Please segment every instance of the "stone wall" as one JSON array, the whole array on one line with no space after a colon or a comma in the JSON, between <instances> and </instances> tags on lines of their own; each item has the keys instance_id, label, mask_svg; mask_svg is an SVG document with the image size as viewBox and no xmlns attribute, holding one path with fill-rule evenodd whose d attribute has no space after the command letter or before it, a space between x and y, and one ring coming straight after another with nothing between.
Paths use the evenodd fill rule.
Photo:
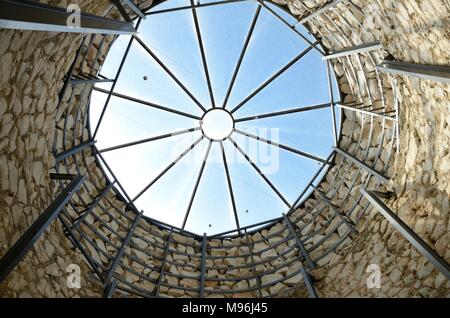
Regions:
<instances>
[{"instance_id":1,"label":"stone wall","mask_svg":"<svg viewBox=\"0 0 450 318\"><path fill-rule=\"evenodd\" d=\"M59 100L58 95L63 85L63 79L74 59L76 51L82 42L82 35L27 31L0 30L0 163L0 255L4 255L7 251L49 204L59 189L51 185L49 173L55 164L52 151L54 138L56 131L55 121ZM98 296L100 291L88 274L91 272L80 253L74 249L64 234L61 226L56 220L34 247L0 287L0 297L57 297ZM109 12L111 17L120 17L109 1L70 0L72 1L50 1L51 5L65 7L67 3L78 3L84 12L100 15L104 15ZM81 281L84 288L78 289L67 289L66 280L69 274L66 270L69 264L78 264L81 268Z\"/></svg>"}]
</instances>

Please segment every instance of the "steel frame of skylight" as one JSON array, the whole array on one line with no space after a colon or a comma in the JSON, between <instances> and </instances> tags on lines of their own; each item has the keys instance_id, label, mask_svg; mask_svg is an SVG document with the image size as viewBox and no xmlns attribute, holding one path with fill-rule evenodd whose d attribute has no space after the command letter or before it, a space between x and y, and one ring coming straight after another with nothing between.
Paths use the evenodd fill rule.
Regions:
<instances>
[{"instance_id":1,"label":"steel frame of skylight","mask_svg":"<svg viewBox=\"0 0 450 318\"><path fill-rule=\"evenodd\" d=\"M108 96L93 134L92 138L95 139L112 95L139 103L143 102L142 100L122 94L115 93L114 88L130 49L132 43L135 39L139 44L151 57L161 67L204 113L217 107L212 89L208 67L206 59L202 37L196 10L201 5L197 5L191 0L191 9L204 72L210 98L211 107L205 107L198 100L167 66L163 63L151 48L146 45L144 41L137 36L133 35L126 50L111 88L108 92ZM330 89L331 102L327 104L307 106L288 110L274 112L243 118L238 118L233 122L237 122L284 115L328 107L332 108L333 132L336 144L337 140L336 123L332 90L332 79L329 73L327 77ZM285 72L317 46L319 42L312 43L306 40L310 45L274 74L267 79L230 111L230 115L234 113ZM262 8L267 8L272 13L277 14L262 2L257 1L257 7L230 82L221 108L225 109L234 85L260 13ZM286 151L323 163L325 160L303 151L250 134L234 128L233 132ZM98 150L101 153L135 145L189 133L200 129L199 126L188 129L123 144ZM228 139L238 151L284 203L290 209L291 205L269 179L237 144L229 135ZM203 138L193 144L170 164L154 179L137 194L130 202L134 202L195 147ZM198 175L183 221L181 228L184 229L200 182L209 153L210 143ZM235 218L236 228L240 233L239 220L232 188L227 161L223 161L227 175L227 184ZM191 118L199 118L194 115L145 101L145 105ZM105 89L96 89L97 91L107 93ZM140 17L136 26L137 31L140 23ZM187 6L178 10L188 10ZM158 12L161 14L175 10Z\"/></svg>"},{"instance_id":2,"label":"steel frame of skylight","mask_svg":"<svg viewBox=\"0 0 450 318\"><path fill-rule=\"evenodd\" d=\"M78 97L84 94L90 96L95 81L72 81L80 75L74 67L77 61L84 61L97 36L101 37L95 60L100 60L100 49L105 43L103 35L86 35L83 43L65 80L58 108L63 125L62 136L55 134L54 153L58 159L55 167L54 182L64 188L63 174L74 169L79 176L87 175L80 191L74 193L66 208L59 216L68 237L84 256L105 288L104 297L111 297L115 290L142 297L158 297L162 286L189 291L201 295L219 293L235 293L251 291L262 298L262 288L275 285L278 281L263 285L260 278L270 272L258 273L254 267L265 262L254 262L253 256L264 251L254 252L251 247L259 241L250 241L249 235L259 232L276 224L284 224L281 229L261 239L266 241L285 232L289 233L279 244L293 240L294 244L275 258L280 258L293 251L297 251L298 261L307 263L296 274L301 272L311 297L317 296L307 271L315 266L318 261L337 248L350 235L351 230L339 241L321 254L308 260L309 255L319 246L345 221L343 220L321 240L311 245L308 241L318 230L305 236L301 232L309 223L300 228L296 224L303 215L317 211L313 216L313 220L323 212L344 182L351 166L358 167L358 172L352 177L350 185L345 195L344 201L357 184L357 178L361 176L364 189L384 182L383 178L389 166L387 162L380 170L375 168L382 149L388 151L388 160L392 157L393 141L389 148L384 148L382 139L374 162L367 163L368 149L361 155L345 152L345 156L338 151L349 145L342 144L331 153L311 180L308 186L299 196L285 216L239 228L240 232L233 230L209 236L201 236L141 215L143 211L138 211L95 145L92 135L86 136L75 126L69 126L69 108L64 109L64 102L74 108L75 122L88 127L89 119L88 104L82 104ZM253 261L248 267L253 268L252 275L247 279L256 279L256 286L242 290L211 290L205 288L205 281L228 281L237 279L229 277L213 279L204 274L209 270L219 268L206 266L206 260L218 258L211 251L218 247L207 244L214 240L227 241L227 247L233 246L232 239L245 236L250 254L230 257L251 257ZM130 238L143 238L137 232L137 228L144 229L144 225L157 227L161 232L151 234L166 243L152 243L153 247L164 251L159 268L151 268L159 273L157 281L146 276L141 278L155 283L155 290L149 291L127 281L115 272L119 263L123 270L139 275L137 272L122 262L125 257L143 265L137 257L130 254L129 249L139 249ZM163 281L164 276L174 274L165 272L163 264L175 262L166 258L169 252L185 255L201 260L201 273L199 277L190 277L179 274L179 278L199 279L200 285L198 289L171 285ZM394 135L398 127L398 110L397 105L393 116L385 116L389 113L382 95L382 100L385 111L380 113L371 105L366 105L357 101L360 92L353 90L361 87L351 87L356 102L342 106L356 114L370 118L370 130L368 144L372 142L372 127L376 119L382 123L383 139L387 133ZM322 170L333 162L337 167L329 186L315 206L293 218L292 213L306 202L301 200L309 188L315 188L314 183ZM351 48L363 45L346 39L349 54L334 58L346 64L346 76L353 77L361 65L360 54L364 54L375 67L376 63L372 51L356 52L353 56ZM354 206L347 211L337 210L334 216L323 225L322 229L331 224L334 217L348 217L356 214L356 223L370 206L370 202L363 203L361 193ZM193 238L202 244L183 243L198 250L195 254L171 250L170 246L174 233L181 233L185 236ZM329 11L344 23L348 24L344 17L331 5L309 20L310 24L322 24L321 18L331 20L325 13ZM106 180L106 186L87 168L92 162L87 161L89 153L95 154L96 166L103 170L102 163L106 169L103 173ZM112 204L109 197L113 193L126 205L123 209ZM114 220L121 230L114 229L103 218L108 217ZM385 130L385 122L393 120L395 124L391 132ZM381 92L383 92L381 75L377 70L376 77ZM87 216L92 217L97 223L97 228L86 221ZM269 272L292 265L291 260ZM97 243L98 239L111 248L105 250ZM91 75L100 79L99 70L94 68ZM95 195L90 202L84 199L83 194ZM93 258L94 251L107 261ZM114 243L112 236L116 237L121 244ZM362 134L359 135L358 150L362 140ZM103 232L106 228L110 234L107 238ZM339 1L343 5L349 5L358 10L351 2L343 4ZM355 209L358 204L364 207L359 211ZM337 36L330 32L321 36ZM107 170L114 180L108 180ZM270 248L277 248L277 244L270 244ZM122 190L124 197L113 185ZM228 265L227 269L240 268ZM279 294L269 294L271 298ZM119 233L125 231L126 237ZM70 86L70 94L66 94ZM209 249L210 255L205 255Z\"/></svg>"}]
</instances>

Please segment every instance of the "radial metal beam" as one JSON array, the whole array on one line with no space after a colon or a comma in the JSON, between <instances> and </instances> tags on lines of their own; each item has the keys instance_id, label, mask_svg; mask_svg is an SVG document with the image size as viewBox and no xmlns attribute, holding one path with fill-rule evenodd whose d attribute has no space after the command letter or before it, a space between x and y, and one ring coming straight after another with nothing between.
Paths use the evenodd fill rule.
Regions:
<instances>
[{"instance_id":1,"label":"radial metal beam","mask_svg":"<svg viewBox=\"0 0 450 318\"><path fill-rule=\"evenodd\" d=\"M272 183L267 177L261 170L250 158L237 144L230 136L228 139L241 154L264 180L277 195L285 204L288 208L292 208L290 204L287 200L281 193Z\"/></svg>"},{"instance_id":2,"label":"radial metal beam","mask_svg":"<svg viewBox=\"0 0 450 318\"><path fill-rule=\"evenodd\" d=\"M121 247L120 248L116 254L106 275L105 274L104 287L106 287L111 281L111 279L124 254L125 250L129 243L140 220L141 220L143 214L143 210L141 212L137 214L130 229L128 231L127 235L122 243Z\"/></svg>"},{"instance_id":3,"label":"radial metal beam","mask_svg":"<svg viewBox=\"0 0 450 318\"><path fill-rule=\"evenodd\" d=\"M234 70L231 80L226 93L222 107L222 108L226 108L227 103L229 99L231 92L233 88L243 60L255 28L261 9L261 5L257 5L256 11L252 21L248 32L242 49L237 63Z\"/></svg>"},{"instance_id":4,"label":"radial metal beam","mask_svg":"<svg viewBox=\"0 0 450 318\"><path fill-rule=\"evenodd\" d=\"M192 144L180 155L172 162L157 176L142 190L130 201L134 202L145 192L154 184L166 173L179 161L188 153L199 143L203 140L204 136L202 136L198 139Z\"/></svg>"},{"instance_id":5,"label":"radial metal beam","mask_svg":"<svg viewBox=\"0 0 450 318\"><path fill-rule=\"evenodd\" d=\"M93 84L100 83L107 83L114 82L114 80L110 79L95 78L85 79L73 78L69 80L69 83L75 85Z\"/></svg>"},{"instance_id":6,"label":"radial metal beam","mask_svg":"<svg viewBox=\"0 0 450 318\"><path fill-rule=\"evenodd\" d=\"M157 109L173 113L182 116L198 120L201 120L201 117L188 113L184 112L178 110L163 106L153 103L140 99L136 98L123 94L115 92L111 92L107 90L98 87L94 87L94 90L107 94L111 93L112 96L117 97L124 99L147 106Z\"/></svg>"},{"instance_id":7,"label":"radial metal beam","mask_svg":"<svg viewBox=\"0 0 450 318\"><path fill-rule=\"evenodd\" d=\"M206 233L204 233L202 241L202 248L201 263L201 267L200 286L200 298L204 298L205 281L206 275L206 256L207 238Z\"/></svg>"},{"instance_id":8,"label":"radial metal beam","mask_svg":"<svg viewBox=\"0 0 450 318\"><path fill-rule=\"evenodd\" d=\"M130 35L137 32L131 23L127 23L89 14L80 13L80 26L71 26L71 20L74 14L68 7L67 9L49 6L35 1L21 0L23 1L0 0L0 28L41 31L58 32L81 33L116 34L125 34Z\"/></svg>"},{"instance_id":9,"label":"radial metal beam","mask_svg":"<svg viewBox=\"0 0 450 318\"><path fill-rule=\"evenodd\" d=\"M357 108L353 106L342 104L337 103L336 106L340 108L349 110L363 114L371 115L372 116L387 119L385 120L389 120L396 121L395 114L392 116L386 115L388 114L387 112L377 113L372 110L366 110L361 108Z\"/></svg>"},{"instance_id":10,"label":"radial metal beam","mask_svg":"<svg viewBox=\"0 0 450 318\"><path fill-rule=\"evenodd\" d=\"M253 275L255 278L257 286L258 294L259 298L263 298L262 297L261 280L257 272L255 264L253 248L254 247L254 243L252 241L252 245L250 242L249 237L247 230L248 229L244 229L245 238L247 243L247 246L249 251Z\"/></svg>"},{"instance_id":11,"label":"radial metal beam","mask_svg":"<svg viewBox=\"0 0 450 318\"><path fill-rule=\"evenodd\" d=\"M17 241L6 253L0 260L0 284L22 259L46 230L48 227L58 215L72 197L75 192L79 190L86 177L78 174L70 182L43 212Z\"/></svg>"},{"instance_id":12,"label":"radial metal beam","mask_svg":"<svg viewBox=\"0 0 450 318\"><path fill-rule=\"evenodd\" d=\"M58 153L54 155L56 163L58 163L67 158L73 155L78 152L90 147L96 143L96 141L95 140L91 140L77 145L73 147L72 148Z\"/></svg>"},{"instance_id":13,"label":"radial metal beam","mask_svg":"<svg viewBox=\"0 0 450 318\"><path fill-rule=\"evenodd\" d=\"M188 133L200 130L200 127L194 127L196 128L191 128L166 134L161 135L144 139L115 146L106 148L99 150L100 153L103 153L132 146L141 144L149 142L163 139Z\"/></svg>"},{"instance_id":14,"label":"radial metal beam","mask_svg":"<svg viewBox=\"0 0 450 318\"><path fill-rule=\"evenodd\" d=\"M326 103L322 104L318 104L316 105L307 106L291 109L280 111L275 112L267 113L251 116L235 119L235 122L242 122L246 121L262 119L272 117L285 115L295 113L314 110L320 109L327 108L331 106L331 103Z\"/></svg>"},{"instance_id":15,"label":"radial metal beam","mask_svg":"<svg viewBox=\"0 0 450 318\"><path fill-rule=\"evenodd\" d=\"M209 142L201 167L192 193L190 199L183 221L181 229L184 230L188 218L192 207L195 196L197 192L202 175L209 155L212 144L212 141L209 141Z\"/></svg>"},{"instance_id":16,"label":"radial metal beam","mask_svg":"<svg viewBox=\"0 0 450 318\"><path fill-rule=\"evenodd\" d=\"M261 137L245 132L235 128L234 131L235 132L250 138L266 143L272 146L280 148L302 156L316 161L324 164L325 160L323 159L310 154L293 148L276 142L271 141Z\"/></svg>"},{"instance_id":17,"label":"radial metal beam","mask_svg":"<svg viewBox=\"0 0 450 318\"><path fill-rule=\"evenodd\" d=\"M446 83L450 83L450 67L446 66L436 66L417 64L403 62L397 61L389 61L385 60L380 65L376 67L377 70L382 72L404 76L413 77L428 80L436 81Z\"/></svg>"},{"instance_id":18,"label":"radial metal beam","mask_svg":"<svg viewBox=\"0 0 450 318\"><path fill-rule=\"evenodd\" d=\"M374 41L376 42L372 42L359 45L349 48L334 51L329 54L322 57L325 60L335 59L336 58L348 56L350 55L363 53L380 49L382 49L382 44L378 41Z\"/></svg>"},{"instance_id":19,"label":"radial metal beam","mask_svg":"<svg viewBox=\"0 0 450 318\"><path fill-rule=\"evenodd\" d=\"M450 267L448 263L434 250L423 240L387 206L371 191L369 191L361 187L360 191L365 198L402 234L407 240L443 274L450 281Z\"/></svg>"},{"instance_id":20,"label":"radial metal beam","mask_svg":"<svg viewBox=\"0 0 450 318\"><path fill-rule=\"evenodd\" d=\"M343 150L337 147L333 147L334 151L336 152L345 158L359 167L363 169L370 174L380 179L381 181L386 182L390 179L388 178L379 172L375 170L363 162L357 159Z\"/></svg>"},{"instance_id":21,"label":"radial metal beam","mask_svg":"<svg viewBox=\"0 0 450 318\"><path fill-rule=\"evenodd\" d=\"M308 47L299 54L278 71L264 82L254 91L250 94L241 102L235 107L232 109L231 113L235 112L243 106L261 91L276 79L297 62L309 52L312 50L312 47Z\"/></svg>"},{"instance_id":22,"label":"radial metal beam","mask_svg":"<svg viewBox=\"0 0 450 318\"><path fill-rule=\"evenodd\" d=\"M211 104L214 109L216 107L213 90L209 73L204 46L198 18L197 13L195 8L192 8L192 14L194 23L195 31L197 38L204 72L207 83L210 99ZM193 0L190 0L191 6L192 7L195 5Z\"/></svg>"},{"instance_id":23,"label":"radial metal beam","mask_svg":"<svg viewBox=\"0 0 450 318\"><path fill-rule=\"evenodd\" d=\"M332 0L332 1L323 6L319 9L307 15L298 21L296 25L303 24L304 24L312 19L313 19L322 14L333 7L334 7L343 1L344 0Z\"/></svg>"},{"instance_id":24,"label":"radial metal beam","mask_svg":"<svg viewBox=\"0 0 450 318\"><path fill-rule=\"evenodd\" d=\"M236 206L233 190L229 169L223 143L221 140L220 144L222 155L227 181L227 183L229 191L231 201L237 229L239 233L240 231L240 226L239 219Z\"/></svg>"},{"instance_id":25,"label":"radial metal beam","mask_svg":"<svg viewBox=\"0 0 450 318\"><path fill-rule=\"evenodd\" d=\"M121 2L121 0L111 0L119 11L122 16L126 22L130 22L132 21L129 15L125 9Z\"/></svg>"},{"instance_id":26,"label":"radial metal beam","mask_svg":"<svg viewBox=\"0 0 450 318\"><path fill-rule=\"evenodd\" d=\"M175 82L191 99L201 110L205 112L207 111L202 105L195 97L184 85L157 56L138 36L135 35L133 36L142 47L155 61Z\"/></svg>"}]
</instances>

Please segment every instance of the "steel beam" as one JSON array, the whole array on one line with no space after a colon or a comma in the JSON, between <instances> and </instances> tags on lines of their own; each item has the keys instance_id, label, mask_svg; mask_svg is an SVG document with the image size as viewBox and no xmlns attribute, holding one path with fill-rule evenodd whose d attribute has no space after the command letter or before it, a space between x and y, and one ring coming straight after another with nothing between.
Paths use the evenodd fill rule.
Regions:
<instances>
[{"instance_id":1,"label":"steel beam","mask_svg":"<svg viewBox=\"0 0 450 318\"><path fill-rule=\"evenodd\" d=\"M325 194L312 184L311 186L316 192L324 203L330 207L341 219L351 230L354 234L356 231L354 228L354 223L345 215L333 204L329 198L327 198Z\"/></svg>"},{"instance_id":2,"label":"steel beam","mask_svg":"<svg viewBox=\"0 0 450 318\"><path fill-rule=\"evenodd\" d=\"M141 46L155 61L174 81L191 99L203 112L204 112L208 111L206 109L197 99L186 87L170 69L166 66L150 48L150 47L146 45L142 39L141 39L136 35L132 37L136 39L136 40Z\"/></svg>"},{"instance_id":3,"label":"steel beam","mask_svg":"<svg viewBox=\"0 0 450 318\"><path fill-rule=\"evenodd\" d=\"M206 256L207 238L206 233L204 233L202 241L202 247L201 266L200 286L200 298L204 298L204 292L206 272Z\"/></svg>"},{"instance_id":4,"label":"steel beam","mask_svg":"<svg viewBox=\"0 0 450 318\"><path fill-rule=\"evenodd\" d=\"M112 298L113 293L114 293L118 282L115 279L108 283L104 291L103 297L106 298Z\"/></svg>"},{"instance_id":5,"label":"steel beam","mask_svg":"<svg viewBox=\"0 0 450 318\"><path fill-rule=\"evenodd\" d=\"M58 153L54 155L56 163L58 163L72 155L93 145L97 142L95 140L91 140L77 145L73 147L72 148Z\"/></svg>"},{"instance_id":6,"label":"steel beam","mask_svg":"<svg viewBox=\"0 0 450 318\"><path fill-rule=\"evenodd\" d=\"M317 157L313 155L300 150L295 149L291 147L278 143L250 133L242 131L238 129L234 129L234 133L235 132L247 137L263 142L275 147L286 150L291 152L309 159L311 159L324 164L325 160L324 159Z\"/></svg>"},{"instance_id":7,"label":"steel beam","mask_svg":"<svg viewBox=\"0 0 450 318\"><path fill-rule=\"evenodd\" d=\"M222 108L226 108L227 103L229 99L230 95L235 83L238 74L243 60L245 55L256 25L261 9L261 5L258 5L254 16L252 21L248 32L242 49L238 60L236 65L229 85L223 102Z\"/></svg>"},{"instance_id":8,"label":"steel beam","mask_svg":"<svg viewBox=\"0 0 450 318\"><path fill-rule=\"evenodd\" d=\"M255 90L250 94L241 102L231 110L231 114L235 112L243 106L261 91L265 88L275 80L281 75L295 64L313 49L312 45L301 52L278 71L265 81ZM317 41L316 44L318 43Z\"/></svg>"},{"instance_id":9,"label":"steel beam","mask_svg":"<svg viewBox=\"0 0 450 318\"><path fill-rule=\"evenodd\" d=\"M256 115L235 119L235 122L242 122L246 121L262 119L272 117L285 115L295 113L314 110L319 109L327 108L331 106L331 103L325 103L323 104L319 104L307 106L291 109L280 111Z\"/></svg>"},{"instance_id":10,"label":"steel beam","mask_svg":"<svg viewBox=\"0 0 450 318\"><path fill-rule=\"evenodd\" d=\"M379 172L375 170L363 162L355 158L354 157L343 150L337 147L333 147L334 151L339 154L359 167L363 169L374 176L380 179L381 181L386 182L389 180L388 178Z\"/></svg>"},{"instance_id":11,"label":"steel beam","mask_svg":"<svg viewBox=\"0 0 450 318\"><path fill-rule=\"evenodd\" d=\"M303 256L309 265L310 268L315 268L315 264L310 258L304 246L301 241L298 237L291 223L285 214L282 214L287 227L295 239L298 247L300 251L298 258L299 262L301 262L301 266L300 270L309 294L309 298L318 298L318 296L314 286L314 284L309 273L305 269L303 265L301 256Z\"/></svg>"},{"instance_id":12,"label":"steel beam","mask_svg":"<svg viewBox=\"0 0 450 318\"><path fill-rule=\"evenodd\" d=\"M114 259L106 276L105 275L104 286L105 287L109 284L114 273L122 258L125 251L125 249L128 245L140 220L142 217L143 211L141 211L141 212L137 214L135 219L131 227L128 232L126 237L122 243L122 244Z\"/></svg>"},{"instance_id":13,"label":"steel beam","mask_svg":"<svg viewBox=\"0 0 450 318\"><path fill-rule=\"evenodd\" d=\"M2 282L33 246L34 244L46 230L51 223L58 215L71 198L75 192L79 190L86 177L78 174L71 181L35 221L28 229L8 251L2 258L0 261L0 283Z\"/></svg>"},{"instance_id":14,"label":"steel beam","mask_svg":"<svg viewBox=\"0 0 450 318\"><path fill-rule=\"evenodd\" d=\"M128 42L128 44L124 54L122 58L117 71L113 82L106 100L97 123L93 135L92 133L92 138L95 139L101 124L104 116L112 95L122 71L124 65L129 53L133 43L134 39L133 35ZM139 28L141 22L141 18L139 18L136 24L136 28Z\"/></svg>"},{"instance_id":15,"label":"steel beam","mask_svg":"<svg viewBox=\"0 0 450 318\"><path fill-rule=\"evenodd\" d=\"M201 120L201 117L191 114L180 111L167 107L153 103L140 99L136 98L123 94L115 92L111 92L105 89L100 88L98 87L94 87L94 90L97 91L107 94L111 94L112 96L117 97L123 99L129 100L129 101L141 104L161 110L173 113L182 116L198 120Z\"/></svg>"},{"instance_id":16,"label":"steel beam","mask_svg":"<svg viewBox=\"0 0 450 318\"><path fill-rule=\"evenodd\" d=\"M378 66L376 66L376 69L381 72L417 78L428 80L436 81L446 83L450 83L450 67L446 66L436 66L417 64L403 62L397 61L389 61L385 60Z\"/></svg>"},{"instance_id":17,"label":"steel beam","mask_svg":"<svg viewBox=\"0 0 450 318\"><path fill-rule=\"evenodd\" d=\"M405 223L392 211L375 195L373 191L369 191L363 188L360 188L360 191L365 198L394 226L413 246L437 268L440 272L444 274L447 279L450 280L450 267L448 263L434 250L424 241Z\"/></svg>"},{"instance_id":18,"label":"steel beam","mask_svg":"<svg viewBox=\"0 0 450 318\"><path fill-rule=\"evenodd\" d=\"M114 82L114 80L110 79L91 78L89 79L70 79L69 82L70 84L77 85L90 84L103 83Z\"/></svg>"},{"instance_id":19,"label":"steel beam","mask_svg":"<svg viewBox=\"0 0 450 318\"><path fill-rule=\"evenodd\" d=\"M230 136L228 139L240 153L254 169L269 186L285 204L288 208L292 208L289 202L274 185L269 179L261 170L250 158L237 144Z\"/></svg>"},{"instance_id":20,"label":"steel beam","mask_svg":"<svg viewBox=\"0 0 450 318\"><path fill-rule=\"evenodd\" d=\"M249 236L247 230L248 229L244 229L244 232L247 243L247 248L248 246L250 256L253 275L255 278L257 284L258 292L259 297L262 298L261 281L256 269L253 250L254 243L250 244Z\"/></svg>"},{"instance_id":21,"label":"steel beam","mask_svg":"<svg viewBox=\"0 0 450 318\"><path fill-rule=\"evenodd\" d=\"M296 233L292 224L286 215L286 214L283 213L283 218L286 225L289 231L294 238L297 245L299 249L301 254L304 258L307 263L309 268L314 269L316 266L315 262L311 259L304 245Z\"/></svg>"},{"instance_id":22,"label":"steel beam","mask_svg":"<svg viewBox=\"0 0 450 318\"><path fill-rule=\"evenodd\" d=\"M194 188L192 192L188 206L184 217L182 227L183 231L185 227L195 198L200 182L201 179L206 165L212 144L212 141L209 141L207 149L199 172L196 181Z\"/></svg>"},{"instance_id":23,"label":"steel beam","mask_svg":"<svg viewBox=\"0 0 450 318\"><path fill-rule=\"evenodd\" d=\"M114 183L115 182L112 182L104 189L102 191L94 200L91 204L88 205L88 207L81 216L78 217L73 223L73 228L78 228L79 226L98 204L106 195L108 192L112 187Z\"/></svg>"},{"instance_id":24,"label":"steel beam","mask_svg":"<svg viewBox=\"0 0 450 318\"><path fill-rule=\"evenodd\" d=\"M83 33L116 34L125 34L130 35L136 33L136 31L132 24L109 19L103 17L81 13L80 18L80 27L69 26L68 22L74 13L63 8L54 7L33 1L21 0L23 1L0 0L0 28L56 32Z\"/></svg>"},{"instance_id":25,"label":"steel beam","mask_svg":"<svg viewBox=\"0 0 450 318\"><path fill-rule=\"evenodd\" d=\"M173 161L145 187L131 200L130 199L131 203L133 203L145 192L155 183L166 173L178 162L187 154L197 145L202 141L204 137L202 136L198 139L192 144L180 155Z\"/></svg>"},{"instance_id":26,"label":"steel beam","mask_svg":"<svg viewBox=\"0 0 450 318\"><path fill-rule=\"evenodd\" d=\"M216 107L214 96L214 94L209 73L208 65L206 57L205 50L204 46L197 13L195 8L192 8L192 14L194 23L195 31L197 38L198 43L202 62L203 66L204 73L206 80L210 98L212 109ZM190 0L191 6L192 7L195 5L194 0Z\"/></svg>"},{"instance_id":27,"label":"steel beam","mask_svg":"<svg viewBox=\"0 0 450 318\"><path fill-rule=\"evenodd\" d=\"M99 150L100 153L104 153L106 152L124 148L149 142L163 139L184 134L190 133L195 131L200 130L200 127L194 127L196 128L191 128L166 134L161 135L148 138L115 146L102 149Z\"/></svg>"},{"instance_id":28,"label":"steel beam","mask_svg":"<svg viewBox=\"0 0 450 318\"><path fill-rule=\"evenodd\" d=\"M159 296L159 292L161 284L164 274L164 269L167 258L168 250L169 252L169 247L171 243L173 234L173 228L172 228L169 234L166 245L164 250L163 259L160 270L160 274L156 285L155 288L154 296L157 297Z\"/></svg>"},{"instance_id":29,"label":"steel beam","mask_svg":"<svg viewBox=\"0 0 450 318\"><path fill-rule=\"evenodd\" d=\"M133 1L129 0L123 0L126 5L131 8L132 11L140 17L144 19L146 19L146 17L144 13L142 11Z\"/></svg>"},{"instance_id":30,"label":"steel beam","mask_svg":"<svg viewBox=\"0 0 450 318\"><path fill-rule=\"evenodd\" d=\"M356 107L343 104L336 103L335 105L340 108L345 109L346 109L360 113L370 115L376 117L385 118L383 119L389 120L396 121L396 118L391 116L386 115L386 113L377 113L373 111L367 110L365 110L361 108L356 108Z\"/></svg>"},{"instance_id":31,"label":"steel beam","mask_svg":"<svg viewBox=\"0 0 450 318\"><path fill-rule=\"evenodd\" d=\"M325 161L312 177L304 189L297 198L292 205L291 209L285 214L289 215L292 211L296 210L301 199L305 194L316 179L318 176L329 163L333 157L335 153L336 152L332 151Z\"/></svg>"},{"instance_id":32,"label":"steel beam","mask_svg":"<svg viewBox=\"0 0 450 318\"><path fill-rule=\"evenodd\" d=\"M325 5L319 9L311 13L299 20L297 24L295 25L304 24L312 19L313 19L322 14L333 7L342 2L344 0L334 0L329 3Z\"/></svg>"},{"instance_id":33,"label":"steel beam","mask_svg":"<svg viewBox=\"0 0 450 318\"><path fill-rule=\"evenodd\" d=\"M236 224L236 227L238 231L239 234L240 232L240 226L239 219L236 206L234 194L232 185L231 176L230 176L228 164L225 151L224 148L223 143L221 140L220 145L220 146L222 154L222 158L224 165L225 172L227 180L228 189L229 189L230 198L232 205L234 215Z\"/></svg>"},{"instance_id":34,"label":"steel beam","mask_svg":"<svg viewBox=\"0 0 450 318\"><path fill-rule=\"evenodd\" d=\"M327 61L326 65L327 75L328 84L330 100L330 106L332 121L332 129L334 141L334 145L337 146L338 144L338 137L336 119L335 106L333 88L332 80L331 75L331 67L329 62Z\"/></svg>"},{"instance_id":35,"label":"steel beam","mask_svg":"<svg viewBox=\"0 0 450 318\"><path fill-rule=\"evenodd\" d=\"M126 22L130 22L132 21L129 15L125 9L121 2L121 0L111 0L119 11L122 16Z\"/></svg>"},{"instance_id":36,"label":"steel beam","mask_svg":"<svg viewBox=\"0 0 450 318\"><path fill-rule=\"evenodd\" d=\"M381 43L378 41L374 41L376 42L372 42L359 45L349 48L347 48L339 50L332 52L329 54L322 57L322 59L327 60L348 56L354 54L358 54L370 51L381 49L382 47Z\"/></svg>"}]
</instances>

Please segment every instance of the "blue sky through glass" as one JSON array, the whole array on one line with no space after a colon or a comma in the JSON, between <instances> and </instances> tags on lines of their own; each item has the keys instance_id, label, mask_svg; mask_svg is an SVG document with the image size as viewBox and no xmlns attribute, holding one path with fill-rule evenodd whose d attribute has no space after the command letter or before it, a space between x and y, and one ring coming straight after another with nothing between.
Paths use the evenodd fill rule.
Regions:
<instances>
[{"instance_id":1,"label":"blue sky through glass","mask_svg":"<svg viewBox=\"0 0 450 318\"><path fill-rule=\"evenodd\" d=\"M206 109L211 109L211 103L192 16L192 9L153 15L141 22L138 36L181 81ZM247 1L196 9L203 40L216 105L221 107L257 6L257 2ZM230 111L277 71L308 47L304 41L267 11L262 9L240 69L226 109ZM234 119L330 102L325 62L315 50L311 51L233 114ZM118 97L112 96L96 137L98 150L104 148L199 126L199 121ZM202 135L201 129L194 132L105 152L103 156L131 198L138 194L182 153ZM181 228L209 142L205 138L171 168L134 202L148 216ZM333 141L331 110L327 108L235 123L236 128L311 154L324 159L330 154ZM164 71L141 46L134 40L115 88L115 92L202 117L203 111ZM235 229L236 225L219 141L213 143L190 210L185 229L193 232L212 234ZM240 225L245 226L280 216L288 207L239 152L230 140L224 140L223 145L228 164ZM261 170L289 203L294 201L320 166L318 162L233 132L231 138ZM120 36L114 44L101 71L102 75L114 78L130 37ZM93 91L90 110L91 127L95 127L107 96L104 92ZM152 10L189 5L189 0L169 0ZM268 4L292 25L294 18L274 5ZM109 90L112 84L99 84L96 86ZM311 37L305 29L298 28L306 37ZM337 110L337 123L341 115ZM335 87L335 101L338 95Z\"/></svg>"}]
</instances>

